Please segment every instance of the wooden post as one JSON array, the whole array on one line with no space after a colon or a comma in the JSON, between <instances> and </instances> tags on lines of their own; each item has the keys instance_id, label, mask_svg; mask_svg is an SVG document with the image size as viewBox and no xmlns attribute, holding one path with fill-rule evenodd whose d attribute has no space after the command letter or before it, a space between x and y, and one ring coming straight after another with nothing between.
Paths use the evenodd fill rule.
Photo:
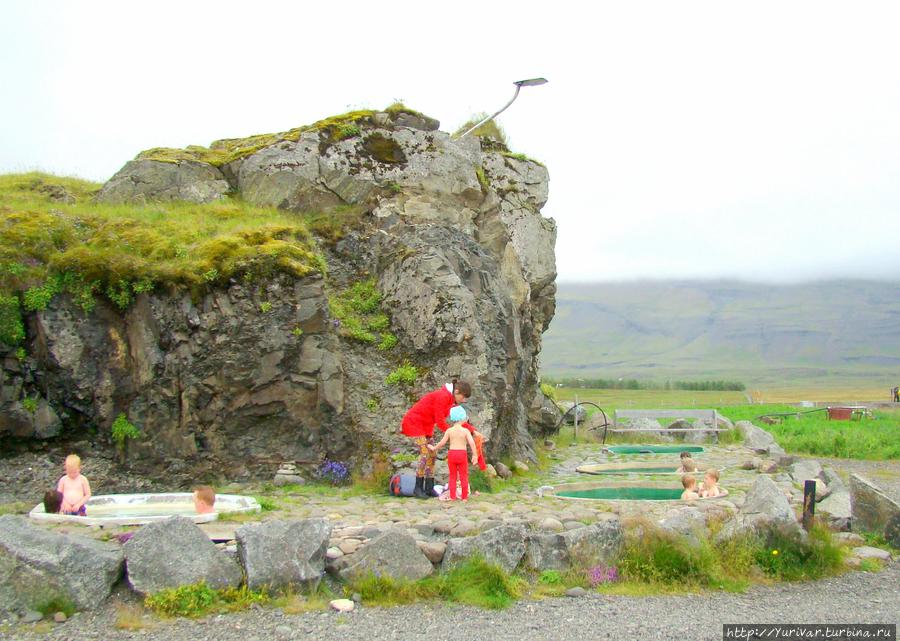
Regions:
<instances>
[{"instance_id":1,"label":"wooden post","mask_svg":"<svg viewBox=\"0 0 900 641\"><path fill-rule=\"evenodd\" d=\"M804 485L804 496L802 522L804 529L808 531L812 525L815 512L815 508L816 484L815 480L805 480Z\"/></svg>"},{"instance_id":2,"label":"wooden post","mask_svg":"<svg viewBox=\"0 0 900 641\"><path fill-rule=\"evenodd\" d=\"M574 412L574 430L573 443L577 443L578 418L578 407L579 405L577 392L575 395L575 404L573 408Z\"/></svg>"}]
</instances>

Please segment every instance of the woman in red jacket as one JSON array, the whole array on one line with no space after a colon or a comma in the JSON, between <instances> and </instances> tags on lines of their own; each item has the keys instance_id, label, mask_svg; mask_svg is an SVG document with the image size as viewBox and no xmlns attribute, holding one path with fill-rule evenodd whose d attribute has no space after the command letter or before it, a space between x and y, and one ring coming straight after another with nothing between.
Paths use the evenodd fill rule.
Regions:
<instances>
[{"instance_id":1,"label":"woman in red jacket","mask_svg":"<svg viewBox=\"0 0 900 641\"><path fill-rule=\"evenodd\" d=\"M443 432L450 426L446 423L451 407L466 401L471 395L471 385L464 381L456 381L425 395L410 408L403 418L400 432L414 440L419 449L420 457L416 472L416 482L414 494L417 498L427 498L431 496L434 485L434 472L435 454L426 446L434 444L433 436L435 424Z\"/></svg>"}]
</instances>

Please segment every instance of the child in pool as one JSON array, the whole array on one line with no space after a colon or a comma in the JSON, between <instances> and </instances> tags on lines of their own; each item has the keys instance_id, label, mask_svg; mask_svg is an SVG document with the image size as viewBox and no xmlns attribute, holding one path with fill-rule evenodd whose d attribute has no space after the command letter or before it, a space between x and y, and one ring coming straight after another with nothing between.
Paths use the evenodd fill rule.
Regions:
<instances>
[{"instance_id":1,"label":"child in pool","mask_svg":"<svg viewBox=\"0 0 900 641\"><path fill-rule=\"evenodd\" d=\"M45 509L45 513L50 514L54 514L59 513L63 500L63 496L61 492L57 490L49 490L44 494L43 503Z\"/></svg>"},{"instance_id":2,"label":"child in pool","mask_svg":"<svg viewBox=\"0 0 900 641\"><path fill-rule=\"evenodd\" d=\"M701 497L697 492L697 487L696 480L691 474L686 474L682 476L682 483L684 490L681 496L681 500L691 500L698 499Z\"/></svg>"},{"instance_id":3,"label":"child in pool","mask_svg":"<svg viewBox=\"0 0 900 641\"><path fill-rule=\"evenodd\" d=\"M194 505L195 509L198 514L206 514L214 512L215 492L210 486L199 486L194 489L193 496Z\"/></svg>"},{"instance_id":4,"label":"child in pool","mask_svg":"<svg viewBox=\"0 0 900 641\"><path fill-rule=\"evenodd\" d=\"M700 497L716 497L722 494L721 490L718 488L717 483L719 479L719 471L714 468L710 468L706 473L700 492Z\"/></svg>"},{"instance_id":5,"label":"child in pool","mask_svg":"<svg viewBox=\"0 0 900 641\"><path fill-rule=\"evenodd\" d=\"M462 500L467 501L469 492L468 474L467 445L472 451L471 464L475 465L478 461L476 446L471 432L463 426L467 416L465 409L460 406L455 406L450 410L449 419L452 425L445 433L439 444L426 446L433 452L438 450L449 441L449 452L447 460L449 471L449 483L450 500L456 500L457 478L460 482L462 490Z\"/></svg>"},{"instance_id":6,"label":"child in pool","mask_svg":"<svg viewBox=\"0 0 900 641\"><path fill-rule=\"evenodd\" d=\"M680 462L681 464L676 473L682 474L696 471L696 467L693 460L690 452L686 451L682 451L680 454ZM686 463L690 465L692 469L686 469L685 465Z\"/></svg>"},{"instance_id":7,"label":"child in pool","mask_svg":"<svg viewBox=\"0 0 900 641\"><path fill-rule=\"evenodd\" d=\"M65 458L65 468L66 474L58 481L57 490L62 493L63 498L60 510L62 514L84 516L86 515L85 504L92 494L88 479L81 474L81 458L75 454L71 454Z\"/></svg>"}]
</instances>

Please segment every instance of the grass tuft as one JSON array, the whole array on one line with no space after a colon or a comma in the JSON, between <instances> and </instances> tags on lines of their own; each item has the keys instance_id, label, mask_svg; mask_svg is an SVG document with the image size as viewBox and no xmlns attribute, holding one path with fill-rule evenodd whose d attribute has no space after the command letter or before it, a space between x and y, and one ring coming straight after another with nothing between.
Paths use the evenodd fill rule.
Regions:
<instances>
[{"instance_id":1,"label":"grass tuft","mask_svg":"<svg viewBox=\"0 0 900 641\"><path fill-rule=\"evenodd\" d=\"M263 604L268 603L270 598L265 591L254 591L245 587L235 588L214 589L201 582L195 584L166 589L149 596L145 600L145 606L162 616L175 617L173 616L196 617L213 612L232 612L245 609L254 603Z\"/></svg>"}]
</instances>

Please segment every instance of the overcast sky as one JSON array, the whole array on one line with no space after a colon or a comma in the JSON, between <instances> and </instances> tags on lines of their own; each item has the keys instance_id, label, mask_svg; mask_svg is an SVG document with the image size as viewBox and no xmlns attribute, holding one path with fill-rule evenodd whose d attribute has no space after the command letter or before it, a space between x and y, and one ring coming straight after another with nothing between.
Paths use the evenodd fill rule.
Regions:
<instances>
[{"instance_id":1,"label":"overcast sky","mask_svg":"<svg viewBox=\"0 0 900 641\"><path fill-rule=\"evenodd\" d=\"M567 2L324 2L147 2L0 1L0 172L37 169L103 181L143 148L208 143L212 140L287 129L354 108L382 108L397 99L436 118L451 132L476 111L495 111L513 95L513 80L544 75L550 84L523 90L515 104L499 118L514 149L544 161L551 174L550 200L543 212L558 222L557 260L560 281L719 276L784 282L826 277L900 278L900 4L893 2L644 2L632 0L594 4Z\"/></svg>"}]
</instances>

